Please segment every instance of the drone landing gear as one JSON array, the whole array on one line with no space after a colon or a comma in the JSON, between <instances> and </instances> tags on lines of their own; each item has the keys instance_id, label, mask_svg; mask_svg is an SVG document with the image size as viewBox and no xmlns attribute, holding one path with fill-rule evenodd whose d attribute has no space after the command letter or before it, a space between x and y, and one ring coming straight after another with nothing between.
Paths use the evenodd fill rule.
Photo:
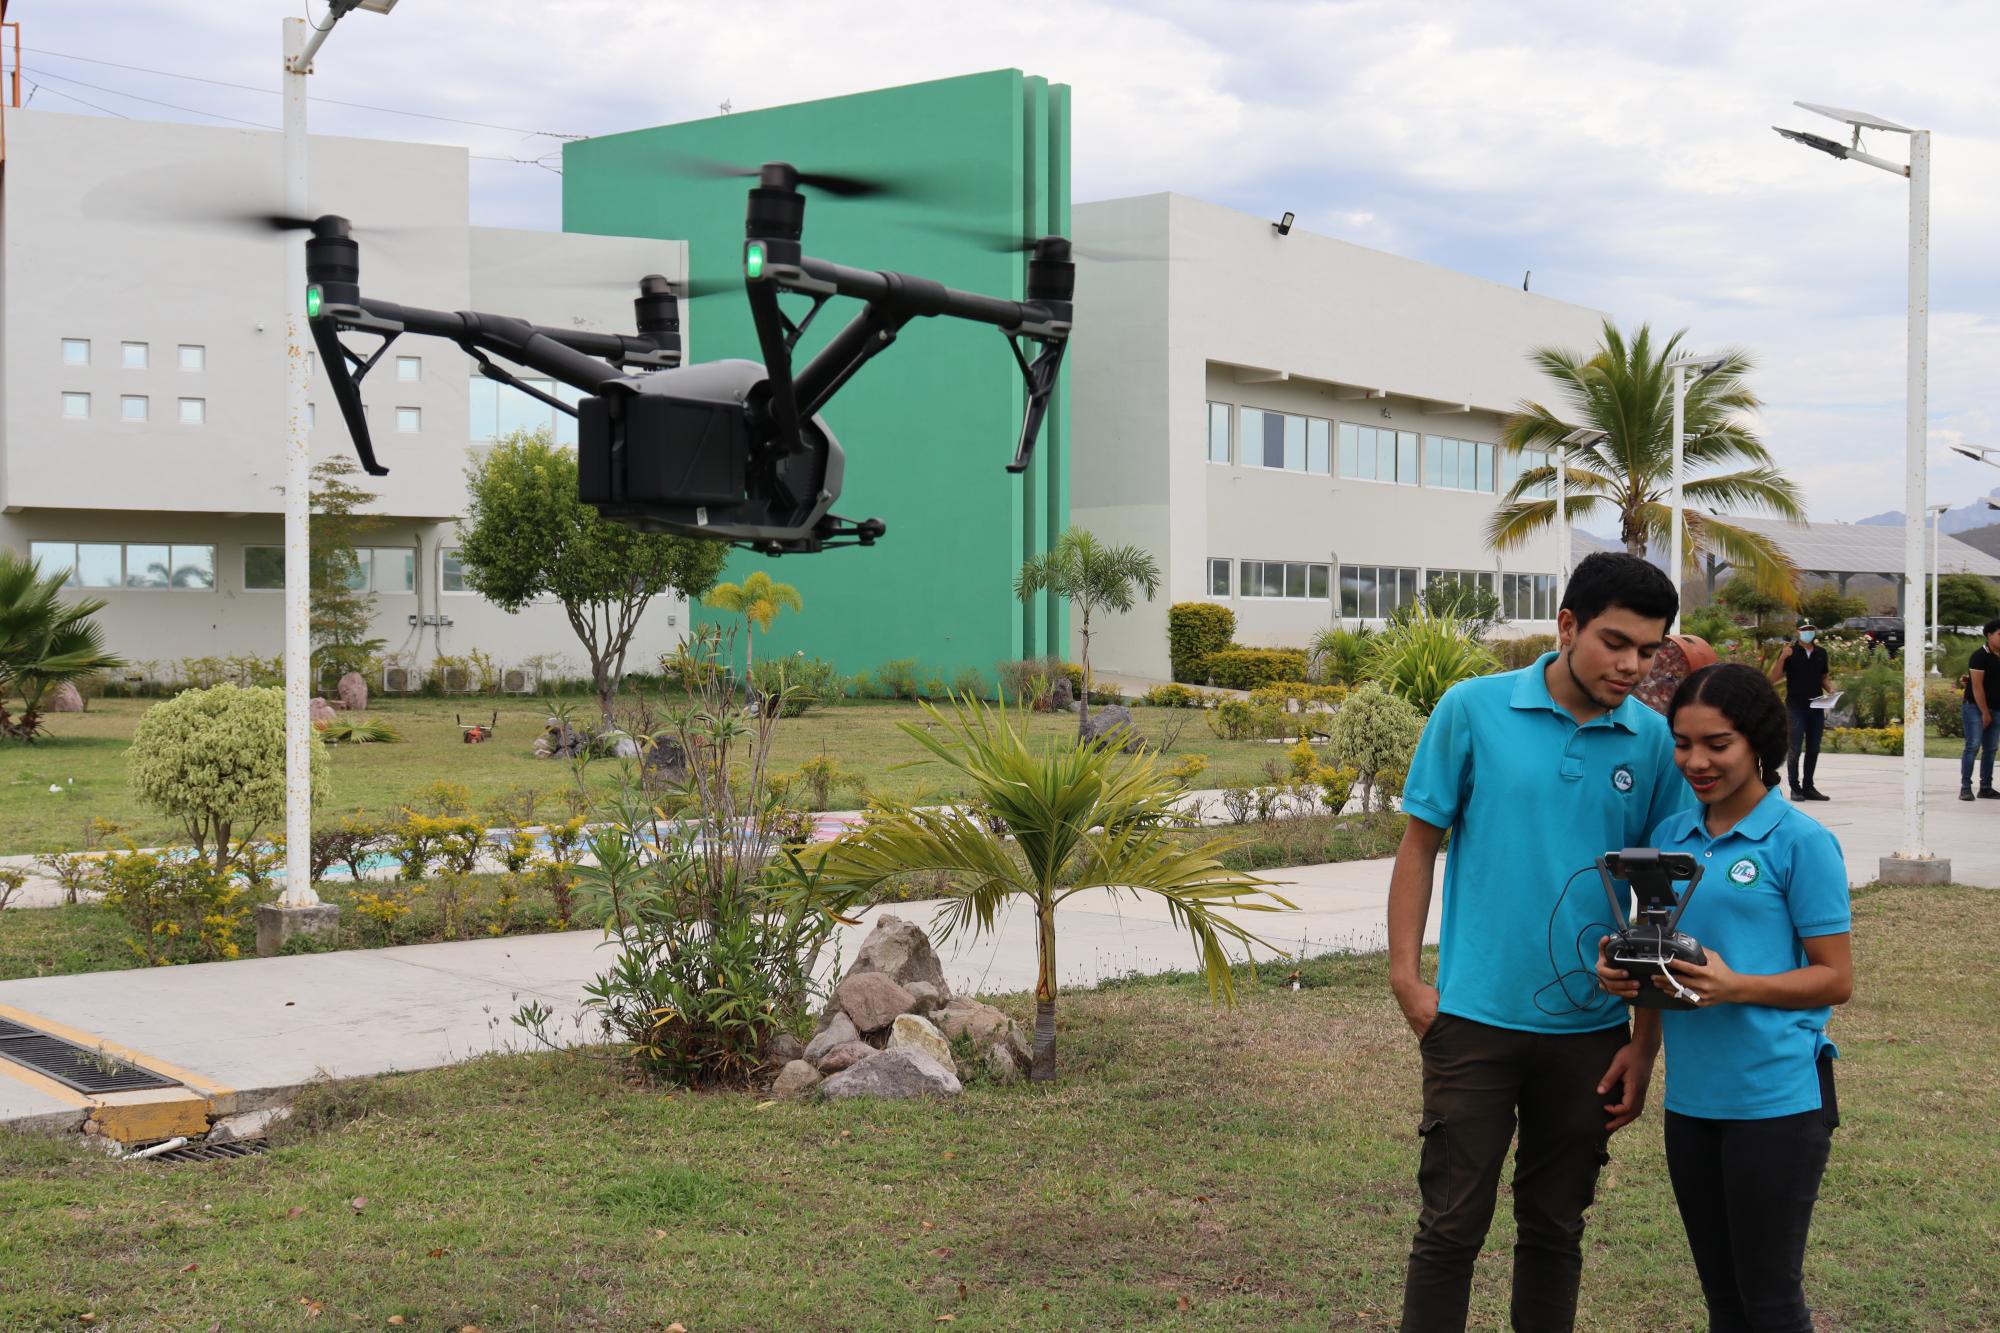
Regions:
<instances>
[{"instance_id":1,"label":"drone landing gear","mask_svg":"<svg viewBox=\"0 0 2000 1333\"><path fill-rule=\"evenodd\" d=\"M852 546L871 546L886 533L886 525L877 517L856 522L844 519L836 515L828 515L816 525L812 536L786 539L764 539L734 543L740 548L773 557L789 554L807 554L829 549Z\"/></svg>"}]
</instances>

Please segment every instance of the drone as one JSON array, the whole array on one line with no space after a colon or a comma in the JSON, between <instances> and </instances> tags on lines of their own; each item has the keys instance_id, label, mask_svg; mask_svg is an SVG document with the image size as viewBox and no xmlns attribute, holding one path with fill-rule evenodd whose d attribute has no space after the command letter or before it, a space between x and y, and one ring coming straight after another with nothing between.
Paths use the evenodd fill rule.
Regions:
<instances>
[{"instance_id":1,"label":"drone","mask_svg":"<svg viewBox=\"0 0 2000 1333\"><path fill-rule=\"evenodd\" d=\"M1027 385L1027 405L1009 473L1027 470L1072 328L1075 264L1069 240L1046 235L1028 247L1025 301L961 292L920 276L847 267L803 254L804 187L840 194L850 178L810 175L785 162L763 164L748 194L742 276L762 358L683 364L678 295L659 274L640 279L633 336L541 327L511 316L421 309L361 295L359 245L346 218L330 214L311 221L306 247L308 321L359 462L370 475L387 475L374 452L358 386L396 338L405 334L449 339L473 358L481 374L577 418L579 495L604 517L634 529L718 541L771 556L874 543L887 531L881 518L850 520L833 513L844 481L845 453L819 413L868 361L888 348L912 319L943 316L999 328ZM861 310L800 367L793 355L816 314L836 295L860 300ZM493 356L547 376L584 394L574 406L523 382ZM340 342L344 332L380 336L381 344L365 355ZM779 305L781 292L810 296L811 307L795 320Z\"/></svg>"}]
</instances>

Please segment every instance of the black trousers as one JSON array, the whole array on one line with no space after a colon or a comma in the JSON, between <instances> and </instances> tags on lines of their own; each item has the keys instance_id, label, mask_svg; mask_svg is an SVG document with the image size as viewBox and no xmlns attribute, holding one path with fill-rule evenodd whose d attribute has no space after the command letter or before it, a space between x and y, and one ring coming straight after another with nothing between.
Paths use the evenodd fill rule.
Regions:
<instances>
[{"instance_id":1,"label":"black trousers","mask_svg":"<svg viewBox=\"0 0 2000 1333\"><path fill-rule=\"evenodd\" d=\"M1792 707L1788 709L1790 724L1790 738L1788 760L1788 780L1793 791L1813 788L1817 761L1820 754L1827 713L1824 709ZM1801 778L1800 760L1802 747L1804 754L1803 782Z\"/></svg>"},{"instance_id":2,"label":"black trousers","mask_svg":"<svg viewBox=\"0 0 2000 1333\"><path fill-rule=\"evenodd\" d=\"M1838 1116L1831 1092L1830 1062L1822 1062L1823 1109L1760 1120L1717 1120L1665 1113L1665 1147L1670 1176L1708 1308L1710 1333L1812 1333L1813 1326L1802 1285L1802 1262L1813 1211Z\"/></svg>"},{"instance_id":3,"label":"black trousers","mask_svg":"<svg viewBox=\"0 0 2000 1333\"><path fill-rule=\"evenodd\" d=\"M1408 1266L1401 1328L1407 1333L1458 1333L1465 1328L1473 1270L1493 1217L1501 1172L1518 1123L1519 1139L1513 1184L1517 1238L1514 1254L1511 1320L1516 1333L1567 1333L1574 1326L1585 1212L1593 1201L1599 1171L1608 1159L1605 1106L1619 1097L1597 1093L1596 1085L1629 1037L1623 1026L1582 1034L1539 1034L1495 1027L1441 1013L1421 1042L1424 1069L1419 1182L1422 1204Z\"/></svg>"}]
</instances>

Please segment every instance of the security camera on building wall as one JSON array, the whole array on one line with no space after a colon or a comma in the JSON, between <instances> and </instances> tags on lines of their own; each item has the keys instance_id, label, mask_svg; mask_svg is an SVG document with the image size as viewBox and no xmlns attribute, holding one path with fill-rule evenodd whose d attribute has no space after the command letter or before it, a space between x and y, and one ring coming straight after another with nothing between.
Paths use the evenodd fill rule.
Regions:
<instances>
[{"instance_id":1,"label":"security camera on building wall","mask_svg":"<svg viewBox=\"0 0 2000 1333\"><path fill-rule=\"evenodd\" d=\"M716 540L772 555L874 543L886 530L880 518L851 521L830 512L841 492L846 458L819 412L868 360L887 348L912 319L941 316L1001 329L1027 385L1027 408L1009 472L1027 469L1071 331L1075 267L1067 239L1044 236L1029 247L1024 301L960 292L923 277L845 267L803 255L804 187L837 196L883 193L884 186L852 177L805 174L786 163L771 163L750 174L742 275L762 358L682 365L679 300L703 294L649 275L634 300L636 336L544 327L508 315L424 310L361 295L359 245L346 219L330 215L307 222L308 320L361 465L380 476L358 385L401 334L441 337L459 345L489 377L578 418L580 497L609 519L643 530ZM862 309L800 368L793 365L796 345L823 305L836 295L861 300ZM551 377L585 394L574 407L529 386L490 359L495 356ZM812 304L795 320L778 304L781 292L808 296ZM342 344L342 333L376 335L382 342L364 354Z\"/></svg>"}]
</instances>

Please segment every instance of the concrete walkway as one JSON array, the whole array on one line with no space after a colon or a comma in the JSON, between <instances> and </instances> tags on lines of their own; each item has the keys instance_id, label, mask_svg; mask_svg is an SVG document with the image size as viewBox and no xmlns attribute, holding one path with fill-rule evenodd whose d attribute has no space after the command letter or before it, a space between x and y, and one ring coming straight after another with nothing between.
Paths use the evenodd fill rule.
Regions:
<instances>
[{"instance_id":1,"label":"concrete walkway","mask_svg":"<svg viewBox=\"0 0 2000 1333\"><path fill-rule=\"evenodd\" d=\"M583 987L612 961L599 932L576 932L0 982L0 1015L177 1076L204 1094L217 1117L267 1104L308 1081L431 1068L531 1043L510 1019L523 1004L542 1003L552 1009L551 1034L569 1040L597 1038L583 1027ZM1298 912L1239 914L1255 934L1298 954L1381 949L1389 862L1367 860L1267 872ZM1069 899L1059 917L1059 984L1074 989L1126 974L1193 968L1199 963L1192 943L1170 924L1163 902L1095 891ZM1031 989L1034 983L1034 922L1031 910L1017 905L984 940L951 939L938 947L955 992L994 994ZM90 1113L90 1099L0 1060L0 1121L74 1127ZM915 902L873 909L858 926L842 928L842 958L851 960L878 913L890 912L929 928L939 903Z\"/></svg>"}]
</instances>

